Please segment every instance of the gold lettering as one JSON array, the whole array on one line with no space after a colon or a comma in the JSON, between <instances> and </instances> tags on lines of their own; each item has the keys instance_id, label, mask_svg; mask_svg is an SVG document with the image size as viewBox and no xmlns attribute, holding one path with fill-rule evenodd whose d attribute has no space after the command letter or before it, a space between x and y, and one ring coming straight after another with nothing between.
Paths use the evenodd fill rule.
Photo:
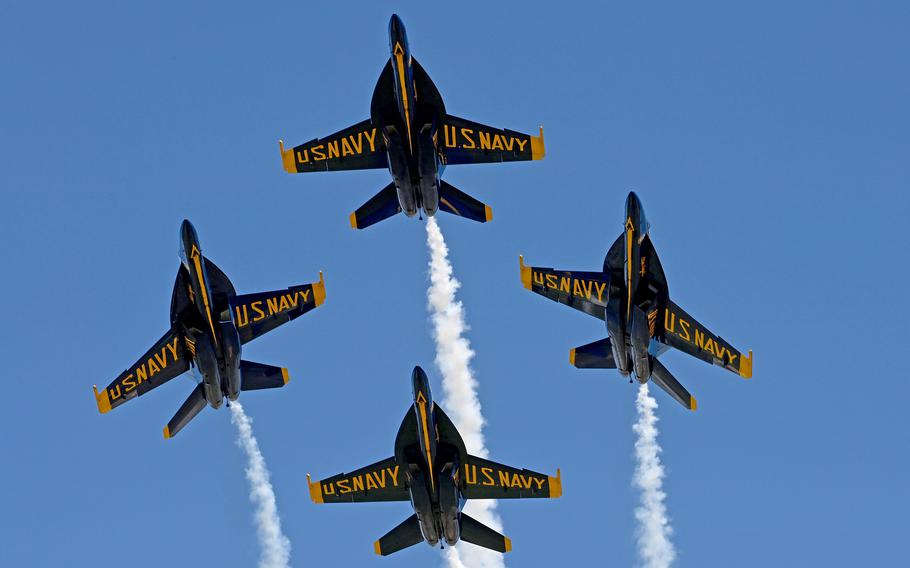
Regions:
<instances>
[{"instance_id":1,"label":"gold lettering","mask_svg":"<svg viewBox=\"0 0 910 568\"><path fill-rule=\"evenodd\" d=\"M177 345L179 338L175 337L172 343L169 343L167 346L168 348L171 352L173 358L176 362L177 356Z\"/></svg>"},{"instance_id":2,"label":"gold lettering","mask_svg":"<svg viewBox=\"0 0 910 568\"><path fill-rule=\"evenodd\" d=\"M363 149L363 140L362 140L364 132L358 132L356 142L353 134L349 136L350 140L355 152L358 154L362 153Z\"/></svg>"},{"instance_id":3,"label":"gold lettering","mask_svg":"<svg viewBox=\"0 0 910 568\"><path fill-rule=\"evenodd\" d=\"M473 149L477 147L474 141L470 136L474 133L473 129L465 128L461 128L461 134L467 141L461 145L465 149Z\"/></svg>"},{"instance_id":4,"label":"gold lettering","mask_svg":"<svg viewBox=\"0 0 910 568\"><path fill-rule=\"evenodd\" d=\"M527 143L527 140L516 139L516 141L519 146L519 152L524 152L524 147Z\"/></svg>"},{"instance_id":5,"label":"gold lettering","mask_svg":"<svg viewBox=\"0 0 910 568\"><path fill-rule=\"evenodd\" d=\"M675 321L676 317L674 312L673 314L668 307L665 311L665 320L664 327L666 332L674 333L675 328Z\"/></svg>"},{"instance_id":6,"label":"gold lettering","mask_svg":"<svg viewBox=\"0 0 910 568\"><path fill-rule=\"evenodd\" d=\"M560 288L559 288L561 292L570 293L570 278L566 276L560 277Z\"/></svg>"},{"instance_id":7,"label":"gold lettering","mask_svg":"<svg viewBox=\"0 0 910 568\"><path fill-rule=\"evenodd\" d=\"M499 134L494 134L493 136L493 140L492 149L497 149L502 150L504 149L503 145L502 138Z\"/></svg>"},{"instance_id":8,"label":"gold lettering","mask_svg":"<svg viewBox=\"0 0 910 568\"><path fill-rule=\"evenodd\" d=\"M118 384L113 387L114 388L108 389L109 399L114 400L119 399L122 394L121 392L121 388L119 384Z\"/></svg>"},{"instance_id":9,"label":"gold lettering","mask_svg":"<svg viewBox=\"0 0 910 568\"><path fill-rule=\"evenodd\" d=\"M334 495L335 493L335 487L333 483L328 483L330 484L323 484L322 487L322 491L323 495Z\"/></svg>"},{"instance_id":10,"label":"gold lettering","mask_svg":"<svg viewBox=\"0 0 910 568\"><path fill-rule=\"evenodd\" d=\"M479 131L478 133L480 144L480 149L485 150L491 149L490 140L490 132Z\"/></svg>"},{"instance_id":11,"label":"gold lettering","mask_svg":"<svg viewBox=\"0 0 910 568\"><path fill-rule=\"evenodd\" d=\"M545 274L547 286L550 288L557 288L557 280L555 275L553 274Z\"/></svg>"},{"instance_id":12,"label":"gold lettering","mask_svg":"<svg viewBox=\"0 0 910 568\"><path fill-rule=\"evenodd\" d=\"M446 147L457 147L457 132L455 126L444 126L445 138L445 143ZM451 139L450 141L449 134L449 128L451 128Z\"/></svg>"},{"instance_id":13,"label":"gold lettering","mask_svg":"<svg viewBox=\"0 0 910 568\"><path fill-rule=\"evenodd\" d=\"M691 337L689 331L690 323L686 320L680 318L679 320L681 333L679 334L686 342L691 342Z\"/></svg>"},{"instance_id":14,"label":"gold lettering","mask_svg":"<svg viewBox=\"0 0 910 568\"><path fill-rule=\"evenodd\" d=\"M287 294L286 296L289 307L294 307L295 309L298 305L299 301L297 294L296 293L294 294Z\"/></svg>"},{"instance_id":15,"label":"gold lettering","mask_svg":"<svg viewBox=\"0 0 910 568\"><path fill-rule=\"evenodd\" d=\"M386 470L383 469L378 472L372 472L372 476L373 475L378 486L384 489L386 486Z\"/></svg>"},{"instance_id":16,"label":"gold lettering","mask_svg":"<svg viewBox=\"0 0 910 568\"><path fill-rule=\"evenodd\" d=\"M249 322L247 310L245 305L243 306L235 306L236 320L236 324L238 328L246 326ZM241 307L243 308L241 313Z\"/></svg>"},{"instance_id":17,"label":"gold lettering","mask_svg":"<svg viewBox=\"0 0 910 568\"><path fill-rule=\"evenodd\" d=\"M467 485L475 485L477 482L477 466L473 465L465 464L465 481Z\"/></svg>"},{"instance_id":18,"label":"gold lettering","mask_svg":"<svg viewBox=\"0 0 910 568\"><path fill-rule=\"evenodd\" d=\"M364 484L362 475L357 476L352 478L353 486L354 491L364 491Z\"/></svg>"},{"instance_id":19,"label":"gold lettering","mask_svg":"<svg viewBox=\"0 0 910 568\"><path fill-rule=\"evenodd\" d=\"M535 284L542 285L544 284L543 274L539 272L533 270L532 274L533 280Z\"/></svg>"},{"instance_id":20,"label":"gold lettering","mask_svg":"<svg viewBox=\"0 0 910 568\"><path fill-rule=\"evenodd\" d=\"M487 486L491 486L496 484L491 474L493 471L493 469L489 467L481 467L481 473L484 477L484 482L483 480L482 485Z\"/></svg>"},{"instance_id":21,"label":"gold lettering","mask_svg":"<svg viewBox=\"0 0 910 568\"><path fill-rule=\"evenodd\" d=\"M378 489L378 486L375 482L372 475L371 475L369 471L365 476L366 488L368 490L374 489Z\"/></svg>"},{"instance_id":22,"label":"gold lettering","mask_svg":"<svg viewBox=\"0 0 910 568\"><path fill-rule=\"evenodd\" d=\"M341 144L342 157L345 157L349 155L354 155L355 153L347 137L344 137L340 140Z\"/></svg>"},{"instance_id":23,"label":"gold lettering","mask_svg":"<svg viewBox=\"0 0 910 568\"><path fill-rule=\"evenodd\" d=\"M370 152L376 152L375 143L377 129L373 128L372 130L364 132L365 137L366 137L370 144Z\"/></svg>"},{"instance_id":24,"label":"gold lettering","mask_svg":"<svg viewBox=\"0 0 910 568\"><path fill-rule=\"evenodd\" d=\"M334 140L326 143L326 145L328 152L328 158L330 159L340 157L338 145L338 140Z\"/></svg>"},{"instance_id":25,"label":"gold lettering","mask_svg":"<svg viewBox=\"0 0 910 568\"><path fill-rule=\"evenodd\" d=\"M124 387L124 392L129 392L136 388L137 385L134 379L132 374L128 374L123 380L122 383Z\"/></svg>"},{"instance_id":26,"label":"gold lettering","mask_svg":"<svg viewBox=\"0 0 910 568\"><path fill-rule=\"evenodd\" d=\"M695 345L701 349L704 349L705 337L704 333L700 329L696 328L694 331L694 337L695 337L694 341Z\"/></svg>"},{"instance_id":27,"label":"gold lettering","mask_svg":"<svg viewBox=\"0 0 910 568\"><path fill-rule=\"evenodd\" d=\"M573 283L573 295L581 297L585 297L583 293L584 291L580 280L574 278Z\"/></svg>"},{"instance_id":28,"label":"gold lettering","mask_svg":"<svg viewBox=\"0 0 910 568\"><path fill-rule=\"evenodd\" d=\"M337 480L337 484L339 489L339 494L344 494L349 493L352 491L349 485L349 479L343 479L338 481Z\"/></svg>"},{"instance_id":29,"label":"gold lettering","mask_svg":"<svg viewBox=\"0 0 910 568\"><path fill-rule=\"evenodd\" d=\"M703 348L705 350L709 352L713 355L715 354L714 348L714 344L713 339L709 337Z\"/></svg>"},{"instance_id":30,"label":"gold lettering","mask_svg":"<svg viewBox=\"0 0 910 568\"><path fill-rule=\"evenodd\" d=\"M498 471L499 476L500 484L503 487L509 487L509 473L505 471Z\"/></svg>"},{"instance_id":31,"label":"gold lettering","mask_svg":"<svg viewBox=\"0 0 910 568\"><path fill-rule=\"evenodd\" d=\"M593 283L595 288L597 289L598 301L603 303L603 293L606 287L606 283L598 282L594 281Z\"/></svg>"},{"instance_id":32,"label":"gold lettering","mask_svg":"<svg viewBox=\"0 0 910 568\"><path fill-rule=\"evenodd\" d=\"M729 360L729 364L733 364L735 359L739 356L735 354L729 351L728 350Z\"/></svg>"},{"instance_id":33,"label":"gold lettering","mask_svg":"<svg viewBox=\"0 0 910 568\"><path fill-rule=\"evenodd\" d=\"M387 468L393 480L393 485L397 487L398 485L398 480L399 467L401 466L396 465L394 469L394 470L391 468Z\"/></svg>"},{"instance_id":34,"label":"gold lettering","mask_svg":"<svg viewBox=\"0 0 910 568\"><path fill-rule=\"evenodd\" d=\"M279 306L279 311L285 311L289 309L290 305L287 300L287 295L282 295L280 298Z\"/></svg>"},{"instance_id":35,"label":"gold lettering","mask_svg":"<svg viewBox=\"0 0 910 568\"><path fill-rule=\"evenodd\" d=\"M140 383L148 379L148 374L146 369L144 365L141 365L135 369L135 372L139 383Z\"/></svg>"},{"instance_id":36,"label":"gold lettering","mask_svg":"<svg viewBox=\"0 0 910 568\"><path fill-rule=\"evenodd\" d=\"M149 373L149 377L151 377L162 370L159 367L152 358L149 358L147 362Z\"/></svg>"},{"instance_id":37,"label":"gold lettering","mask_svg":"<svg viewBox=\"0 0 910 568\"><path fill-rule=\"evenodd\" d=\"M275 314L279 312L278 299L277 297L271 297L266 300L268 307L270 316Z\"/></svg>"},{"instance_id":38,"label":"gold lettering","mask_svg":"<svg viewBox=\"0 0 910 568\"><path fill-rule=\"evenodd\" d=\"M297 160L301 164L309 162L309 153L307 149L303 149L301 154L301 150L296 152Z\"/></svg>"},{"instance_id":39,"label":"gold lettering","mask_svg":"<svg viewBox=\"0 0 910 568\"><path fill-rule=\"evenodd\" d=\"M262 300L253 302L250 306L257 315L253 318L254 323L255 322L259 321L267 316L266 315L260 306L262 305Z\"/></svg>"},{"instance_id":40,"label":"gold lettering","mask_svg":"<svg viewBox=\"0 0 910 568\"><path fill-rule=\"evenodd\" d=\"M520 479L518 474L514 474L514 476L512 480L511 487L517 487L521 488L522 486L522 482Z\"/></svg>"},{"instance_id":41,"label":"gold lettering","mask_svg":"<svg viewBox=\"0 0 910 568\"><path fill-rule=\"evenodd\" d=\"M310 149L313 155L313 159L316 161L321 161L327 159L323 150L324 145L320 144L320 145L315 146Z\"/></svg>"},{"instance_id":42,"label":"gold lettering","mask_svg":"<svg viewBox=\"0 0 910 568\"><path fill-rule=\"evenodd\" d=\"M165 348L162 349L160 354L156 352L154 356L158 364L161 368L165 368L167 365L167 357Z\"/></svg>"},{"instance_id":43,"label":"gold lettering","mask_svg":"<svg viewBox=\"0 0 910 568\"><path fill-rule=\"evenodd\" d=\"M533 478L532 477L533 481L537 484L537 489L541 491L544 481L543 479Z\"/></svg>"},{"instance_id":44,"label":"gold lettering","mask_svg":"<svg viewBox=\"0 0 910 568\"><path fill-rule=\"evenodd\" d=\"M511 152L515 141L515 138L510 136L511 137L503 137L503 138L505 142L505 150Z\"/></svg>"}]
</instances>

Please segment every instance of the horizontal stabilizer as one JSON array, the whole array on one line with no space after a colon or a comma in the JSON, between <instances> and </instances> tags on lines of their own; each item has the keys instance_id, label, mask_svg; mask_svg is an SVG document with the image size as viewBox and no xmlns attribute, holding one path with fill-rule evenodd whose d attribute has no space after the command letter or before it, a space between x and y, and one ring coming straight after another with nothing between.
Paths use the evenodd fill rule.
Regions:
<instances>
[{"instance_id":1,"label":"horizontal stabilizer","mask_svg":"<svg viewBox=\"0 0 910 568\"><path fill-rule=\"evenodd\" d=\"M697 401L675 378L657 358L652 358L651 363L651 380L673 398L685 407L691 410L697 410Z\"/></svg>"},{"instance_id":2,"label":"horizontal stabilizer","mask_svg":"<svg viewBox=\"0 0 910 568\"><path fill-rule=\"evenodd\" d=\"M415 513L374 543L374 549L377 555L386 556L419 543L424 540L416 513Z\"/></svg>"},{"instance_id":3,"label":"horizontal stabilizer","mask_svg":"<svg viewBox=\"0 0 910 568\"><path fill-rule=\"evenodd\" d=\"M479 222L484 223L492 220L492 211L489 206L479 201L444 181L440 180L439 195L439 208L443 211Z\"/></svg>"},{"instance_id":4,"label":"horizontal stabilizer","mask_svg":"<svg viewBox=\"0 0 910 568\"><path fill-rule=\"evenodd\" d=\"M460 537L462 541L467 542L502 553L509 552L512 548L510 539L483 524L462 512L460 515Z\"/></svg>"},{"instance_id":5,"label":"horizontal stabilizer","mask_svg":"<svg viewBox=\"0 0 910 568\"><path fill-rule=\"evenodd\" d=\"M204 392L204 387L201 382L195 388L177 412L164 429L164 438L168 439L173 437L181 430L200 412L204 409L207 403Z\"/></svg>"},{"instance_id":6,"label":"horizontal stabilizer","mask_svg":"<svg viewBox=\"0 0 910 568\"><path fill-rule=\"evenodd\" d=\"M289 380L288 369L249 361L245 360L241 360L240 366L241 372L241 390L244 391L283 387Z\"/></svg>"},{"instance_id":7,"label":"horizontal stabilizer","mask_svg":"<svg viewBox=\"0 0 910 568\"><path fill-rule=\"evenodd\" d=\"M612 350L611 343L609 338L605 338L570 350L569 360L572 365L581 369L609 369L616 368Z\"/></svg>"},{"instance_id":8,"label":"horizontal stabilizer","mask_svg":"<svg viewBox=\"0 0 910 568\"><path fill-rule=\"evenodd\" d=\"M390 183L350 215L350 221L352 228L361 229L371 226L396 214L401 211L396 190L394 183Z\"/></svg>"}]
</instances>

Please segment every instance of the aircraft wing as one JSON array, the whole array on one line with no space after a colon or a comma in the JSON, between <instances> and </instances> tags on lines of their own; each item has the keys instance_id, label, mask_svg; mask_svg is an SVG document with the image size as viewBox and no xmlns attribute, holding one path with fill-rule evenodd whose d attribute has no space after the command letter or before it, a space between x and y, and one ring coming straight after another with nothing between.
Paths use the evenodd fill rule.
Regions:
<instances>
[{"instance_id":1,"label":"aircraft wing","mask_svg":"<svg viewBox=\"0 0 910 568\"><path fill-rule=\"evenodd\" d=\"M451 115L446 115L440 132L437 133L437 146L442 151L446 165L536 160L544 159L545 151L543 131L541 126L538 137L506 129L501 129L474 122Z\"/></svg>"},{"instance_id":2,"label":"aircraft wing","mask_svg":"<svg viewBox=\"0 0 910 568\"><path fill-rule=\"evenodd\" d=\"M379 130L372 125L371 120L368 119L324 138L312 140L286 151L281 140L280 147L284 169L289 173L384 168L388 166L385 144Z\"/></svg>"},{"instance_id":3,"label":"aircraft wing","mask_svg":"<svg viewBox=\"0 0 910 568\"><path fill-rule=\"evenodd\" d=\"M519 469L467 454L466 463L461 466L459 473L459 485L465 498L470 499L546 498L556 498L562 495L561 475L558 469L556 478L525 469Z\"/></svg>"},{"instance_id":4,"label":"aircraft wing","mask_svg":"<svg viewBox=\"0 0 910 568\"><path fill-rule=\"evenodd\" d=\"M242 343L244 344L308 312L322 304L325 298L325 288L322 273L320 273L320 281L315 283L297 286L282 290L235 296L230 299L230 308Z\"/></svg>"},{"instance_id":5,"label":"aircraft wing","mask_svg":"<svg viewBox=\"0 0 910 568\"><path fill-rule=\"evenodd\" d=\"M160 339L135 363L124 371L109 385L99 393L96 387L93 387L99 412L106 413L131 399L146 393L187 371L190 366L190 357L186 350L183 334L172 328Z\"/></svg>"},{"instance_id":6,"label":"aircraft wing","mask_svg":"<svg viewBox=\"0 0 910 568\"><path fill-rule=\"evenodd\" d=\"M752 378L752 352L746 357L739 351L720 337L710 331L673 302L669 301L664 317L662 335L659 340L670 346L709 363L720 366L745 378Z\"/></svg>"},{"instance_id":7,"label":"aircraft wing","mask_svg":"<svg viewBox=\"0 0 910 568\"><path fill-rule=\"evenodd\" d=\"M308 474L307 479L311 499L316 503L375 502L382 501L408 501L410 497L406 482L406 475L393 456L349 473L343 473L312 483Z\"/></svg>"},{"instance_id":8,"label":"aircraft wing","mask_svg":"<svg viewBox=\"0 0 910 568\"><path fill-rule=\"evenodd\" d=\"M609 276L601 272L561 271L550 268L527 266L523 264L523 257L520 257L520 270L521 280L524 287L557 302L564 304L605 321L605 309L609 296Z\"/></svg>"}]
</instances>

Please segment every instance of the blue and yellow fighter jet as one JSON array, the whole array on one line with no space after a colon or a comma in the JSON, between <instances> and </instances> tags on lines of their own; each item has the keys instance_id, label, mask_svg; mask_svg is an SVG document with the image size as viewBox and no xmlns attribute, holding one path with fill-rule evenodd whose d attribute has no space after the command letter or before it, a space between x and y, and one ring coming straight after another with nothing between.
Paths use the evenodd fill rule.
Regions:
<instances>
[{"instance_id":1,"label":"blue and yellow fighter jet","mask_svg":"<svg viewBox=\"0 0 910 568\"><path fill-rule=\"evenodd\" d=\"M180 264L172 295L170 313L170 329L135 363L122 372L109 386L99 393L97 386L93 387L98 410L103 414L159 386L195 367L202 379L164 429L164 438L172 438L207 405L218 409L226 397L230 401L237 400L241 391L282 387L290 380L287 369L248 361L241 359L241 346L322 304L325 299L324 281L321 272L319 282L297 286L282 290L238 296L230 280L216 265L203 255L196 231L188 220L184 220L180 230Z\"/></svg>"},{"instance_id":2,"label":"blue and yellow fighter jet","mask_svg":"<svg viewBox=\"0 0 910 568\"><path fill-rule=\"evenodd\" d=\"M465 514L462 509L467 499L558 498L563 493L559 469L554 477L524 469L518 469L468 454L464 442L452 422L432 398L428 377L418 365L412 372L413 402L400 426L395 442L393 456L350 473L342 473L315 483L307 476L311 499L317 503L332 503L410 501L415 513L374 543L374 551L383 557L426 540L431 547L443 540L451 546L460 540L503 553L511 550L511 540Z\"/></svg>"},{"instance_id":3,"label":"blue and yellow fighter jet","mask_svg":"<svg viewBox=\"0 0 910 568\"><path fill-rule=\"evenodd\" d=\"M566 271L525 265L519 256L521 282L527 289L605 321L608 337L571 350L569 357L570 363L577 368L617 369L624 377L633 374L641 384L651 380L684 406L692 410L697 408L696 400L658 360L658 356L672 347L702 360L725 368L745 378L752 377L752 351L746 356L720 337L713 333L670 300L666 278L649 235L649 226L641 201L633 191L627 196L624 229L607 253L601 272Z\"/></svg>"},{"instance_id":4,"label":"blue and yellow fighter jet","mask_svg":"<svg viewBox=\"0 0 910 568\"><path fill-rule=\"evenodd\" d=\"M392 15L389 25L389 45L391 56L381 73L372 96L370 118L324 138L312 140L288 150L280 143L283 166L288 173L385 168L390 171L393 181L349 216L352 228L363 229L400 212L410 217L422 210L428 217L440 210L480 222L492 220L491 208L440 179L446 165L534 160L543 159L545 152L542 126L537 136L491 127L447 114L441 95L427 73L411 54L404 25L398 15Z\"/></svg>"}]
</instances>

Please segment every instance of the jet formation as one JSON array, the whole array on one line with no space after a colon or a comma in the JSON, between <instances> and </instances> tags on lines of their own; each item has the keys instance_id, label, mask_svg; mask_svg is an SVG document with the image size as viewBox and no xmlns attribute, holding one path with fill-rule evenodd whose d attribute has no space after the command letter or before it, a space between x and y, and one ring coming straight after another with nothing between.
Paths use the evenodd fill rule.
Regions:
<instances>
[{"instance_id":1,"label":"jet formation","mask_svg":"<svg viewBox=\"0 0 910 568\"><path fill-rule=\"evenodd\" d=\"M321 305L325 299L324 280L321 273L318 282L276 291L237 295L231 281L215 264L203 255L196 229L185 219L180 228L180 263L172 294L170 313L170 328L151 348L101 392L93 387L98 410L103 414L151 390L192 369L200 374L202 379L164 429L164 438L172 438L208 405L217 410L225 400L236 401L242 391L283 387L290 379L287 369L241 359L242 345Z\"/></svg>"},{"instance_id":2,"label":"jet formation","mask_svg":"<svg viewBox=\"0 0 910 568\"><path fill-rule=\"evenodd\" d=\"M747 378L752 376L752 353L750 349L748 357L692 317L670 299L666 278L649 233L650 228L641 201L633 191L626 198L623 231L607 252L601 271L588 272L559 270L524 265L523 257L519 257L521 282L526 289L605 321L608 337L570 350L569 360L576 368L617 369L622 376L634 375L635 379L643 384L651 380L687 409L697 409L697 401L657 358L671 347Z\"/></svg>"},{"instance_id":3,"label":"jet formation","mask_svg":"<svg viewBox=\"0 0 910 568\"><path fill-rule=\"evenodd\" d=\"M349 473L341 473L314 483L307 477L311 499L317 503L340 503L394 501L409 501L415 513L374 543L375 554L385 556L424 541L432 547L442 542L452 545L461 540L503 553L511 550L511 540L464 513L462 509L467 499L557 498L563 493L559 469L554 477L524 469L518 469L468 454L459 432L444 411L433 401L427 374L417 365L412 372L413 400L400 426L395 440L393 456Z\"/></svg>"},{"instance_id":4,"label":"jet formation","mask_svg":"<svg viewBox=\"0 0 910 568\"><path fill-rule=\"evenodd\" d=\"M279 142L283 166L288 173L387 168L394 180L350 215L351 227L363 229L400 212L411 218L419 212L432 217L440 210L480 222L492 220L492 208L440 179L447 165L539 160L545 156L543 129L535 136L489 126L447 114L445 104L433 81L411 53L404 24L397 15L392 15L388 27L390 56L381 73L372 95L369 118L324 138L315 139L288 150Z\"/></svg>"}]
</instances>

